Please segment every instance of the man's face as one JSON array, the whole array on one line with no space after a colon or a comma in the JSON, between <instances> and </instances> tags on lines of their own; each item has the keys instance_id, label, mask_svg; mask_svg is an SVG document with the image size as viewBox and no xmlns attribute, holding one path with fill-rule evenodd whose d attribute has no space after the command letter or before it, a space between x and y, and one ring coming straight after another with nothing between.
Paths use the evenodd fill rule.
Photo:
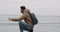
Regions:
<instances>
[{"instance_id":1,"label":"man's face","mask_svg":"<svg viewBox=\"0 0 60 32\"><path fill-rule=\"evenodd\" d=\"M23 13L23 11L25 10L21 9L21 13Z\"/></svg>"}]
</instances>

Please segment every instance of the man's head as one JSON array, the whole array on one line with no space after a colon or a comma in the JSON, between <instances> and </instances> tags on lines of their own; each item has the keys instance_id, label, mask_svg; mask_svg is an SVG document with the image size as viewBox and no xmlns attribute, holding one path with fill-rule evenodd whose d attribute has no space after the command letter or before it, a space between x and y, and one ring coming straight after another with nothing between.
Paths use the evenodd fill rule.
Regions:
<instances>
[{"instance_id":1,"label":"man's head","mask_svg":"<svg viewBox=\"0 0 60 32\"><path fill-rule=\"evenodd\" d=\"M25 6L21 6L20 9L21 7L21 12L24 13L22 12L26 9Z\"/></svg>"}]
</instances>

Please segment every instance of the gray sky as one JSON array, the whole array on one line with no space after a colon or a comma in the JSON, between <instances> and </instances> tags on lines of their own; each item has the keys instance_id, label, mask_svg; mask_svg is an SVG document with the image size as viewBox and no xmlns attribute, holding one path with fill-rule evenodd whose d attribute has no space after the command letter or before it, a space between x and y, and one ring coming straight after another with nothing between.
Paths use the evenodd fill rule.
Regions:
<instances>
[{"instance_id":1,"label":"gray sky","mask_svg":"<svg viewBox=\"0 0 60 32\"><path fill-rule=\"evenodd\" d=\"M31 10L31 12L33 12L38 15L56 15L60 16L60 0L0 0L0 15L19 15L20 14L19 9L20 11L19 7L22 5L26 6L27 8Z\"/></svg>"}]
</instances>

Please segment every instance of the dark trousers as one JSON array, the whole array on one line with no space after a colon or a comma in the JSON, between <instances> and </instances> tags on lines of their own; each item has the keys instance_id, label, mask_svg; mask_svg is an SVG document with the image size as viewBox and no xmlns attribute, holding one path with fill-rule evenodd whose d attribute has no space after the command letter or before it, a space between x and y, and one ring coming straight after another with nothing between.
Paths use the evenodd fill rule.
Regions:
<instances>
[{"instance_id":1,"label":"dark trousers","mask_svg":"<svg viewBox=\"0 0 60 32\"><path fill-rule=\"evenodd\" d=\"M21 32L23 32L23 30L26 30L30 32L33 32L33 30L31 26L30 26L25 22L20 21L19 23L20 31Z\"/></svg>"}]
</instances>

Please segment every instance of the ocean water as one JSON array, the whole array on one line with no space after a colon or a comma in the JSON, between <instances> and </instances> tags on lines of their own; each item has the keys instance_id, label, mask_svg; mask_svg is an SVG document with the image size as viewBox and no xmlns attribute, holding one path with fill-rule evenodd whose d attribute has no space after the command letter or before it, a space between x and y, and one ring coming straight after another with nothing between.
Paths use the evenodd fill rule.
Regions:
<instances>
[{"instance_id":1,"label":"ocean water","mask_svg":"<svg viewBox=\"0 0 60 32\"><path fill-rule=\"evenodd\" d=\"M39 22L36 26L35 24L34 31L35 32L60 32L60 16L39 16L37 17L39 21ZM17 15L3 15L1 16L0 17L0 32L20 32L18 22L9 21L8 18L10 17L11 18L18 17L20 15L15 16ZM25 31L23 32L27 32L29 31Z\"/></svg>"}]
</instances>

